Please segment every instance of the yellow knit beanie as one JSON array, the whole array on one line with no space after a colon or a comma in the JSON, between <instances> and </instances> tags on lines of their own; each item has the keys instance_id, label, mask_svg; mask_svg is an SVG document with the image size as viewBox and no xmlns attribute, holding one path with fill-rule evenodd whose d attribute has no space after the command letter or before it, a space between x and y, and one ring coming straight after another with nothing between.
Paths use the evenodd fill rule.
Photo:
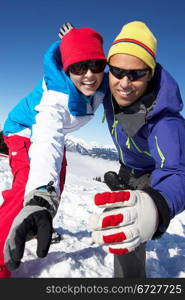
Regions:
<instances>
[{"instance_id":1,"label":"yellow knit beanie","mask_svg":"<svg viewBox=\"0 0 185 300\"><path fill-rule=\"evenodd\" d=\"M114 41L113 42L111 47L109 50L108 56L107 60L109 61L111 56L122 53L125 54L129 54L137 57L143 61L147 65L152 69L152 75L154 74L156 63L155 57L156 55L157 41L155 37L148 27L142 22L138 21L133 21L123 26L121 31Z\"/></svg>"}]
</instances>

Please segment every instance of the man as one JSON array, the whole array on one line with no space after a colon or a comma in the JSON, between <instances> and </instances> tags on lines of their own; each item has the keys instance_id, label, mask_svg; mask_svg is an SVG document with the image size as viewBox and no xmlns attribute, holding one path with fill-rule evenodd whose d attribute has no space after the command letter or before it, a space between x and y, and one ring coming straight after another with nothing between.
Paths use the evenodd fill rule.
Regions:
<instances>
[{"instance_id":1,"label":"man","mask_svg":"<svg viewBox=\"0 0 185 300\"><path fill-rule=\"evenodd\" d=\"M185 209L185 122L180 113L183 106L178 86L171 76L156 60L156 49L157 43L156 39L150 30L144 23L135 21L126 24L113 42L108 54L109 74L109 82L110 90L104 101L104 106L106 117L111 135L118 152L121 165L119 173L109 172L105 174L105 181L113 192L102 193L95 196L95 204L102 208L106 208L102 213L90 216L90 225L94 242L103 245L104 250L114 254L114 265L115 277L136 278L146 277L145 266L145 243L152 238L159 238L166 230L171 219Z\"/></svg>"}]
</instances>

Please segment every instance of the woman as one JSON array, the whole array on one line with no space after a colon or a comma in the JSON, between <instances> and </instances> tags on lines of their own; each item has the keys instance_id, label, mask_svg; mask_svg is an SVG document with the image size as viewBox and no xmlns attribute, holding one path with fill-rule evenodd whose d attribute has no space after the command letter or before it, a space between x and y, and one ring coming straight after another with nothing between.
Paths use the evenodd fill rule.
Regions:
<instances>
[{"instance_id":1,"label":"woman","mask_svg":"<svg viewBox=\"0 0 185 300\"><path fill-rule=\"evenodd\" d=\"M100 34L90 28L77 29L65 24L61 30L62 40L54 43L46 53L44 60L44 77L33 92L19 102L9 114L3 129L4 139L9 149L10 166L12 170L13 178L12 188L2 192L4 201L0 209L0 278L11 277L10 271L18 267L23 255L25 242L30 231L38 237L38 248L37 253L40 258L47 254L51 240L52 228L52 219L56 213L64 185L66 169L66 163L64 141L66 134L78 129L92 119L93 115L104 97L106 86L104 76L104 70L106 63L106 58L103 51L103 40ZM20 236L15 236L19 227ZM6 241L5 258L3 252Z\"/></svg>"}]
</instances>

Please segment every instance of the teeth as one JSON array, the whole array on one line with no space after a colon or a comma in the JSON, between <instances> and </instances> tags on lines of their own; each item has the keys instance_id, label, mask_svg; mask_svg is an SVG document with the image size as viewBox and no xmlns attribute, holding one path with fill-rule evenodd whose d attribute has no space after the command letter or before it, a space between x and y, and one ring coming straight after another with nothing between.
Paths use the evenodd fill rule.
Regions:
<instances>
[{"instance_id":1,"label":"teeth","mask_svg":"<svg viewBox=\"0 0 185 300\"><path fill-rule=\"evenodd\" d=\"M133 91L126 91L128 92L120 91L118 92L122 95L128 95Z\"/></svg>"},{"instance_id":2,"label":"teeth","mask_svg":"<svg viewBox=\"0 0 185 300\"><path fill-rule=\"evenodd\" d=\"M94 81L92 82L83 82L84 85L92 85L96 82Z\"/></svg>"}]
</instances>

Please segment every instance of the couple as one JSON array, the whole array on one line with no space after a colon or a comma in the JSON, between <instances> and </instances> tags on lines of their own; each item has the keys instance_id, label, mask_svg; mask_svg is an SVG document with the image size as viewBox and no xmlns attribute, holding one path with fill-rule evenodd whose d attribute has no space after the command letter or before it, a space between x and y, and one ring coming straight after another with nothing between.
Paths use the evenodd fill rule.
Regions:
<instances>
[{"instance_id":1,"label":"couple","mask_svg":"<svg viewBox=\"0 0 185 300\"><path fill-rule=\"evenodd\" d=\"M95 205L105 208L102 213L91 216L89 222L94 242L103 246L104 250L114 255L114 267L115 277L134 278L145 278L145 245L147 240L160 237L166 230L171 219L185 209L185 122L180 113L183 105L178 85L172 77L156 60L156 39L144 22L133 21L125 25L113 42L106 59L103 49L103 40L100 34L91 28L78 29L67 23L61 28L60 35L61 40L54 43L46 53L44 61L44 76L33 92L19 102L9 114L3 128L4 140L9 149L9 160L13 176L12 188L2 192L4 201L0 208L0 278L11 278L11 271L19 267L24 251L25 241L34 236L38 239L37 255L42 258L48 254L52 233L52 220L56 213L65 182L66 166L65 146L64 145L65 135L83 126L91 119L99 105L103 103L106 118L111 135L119 154L120 168L119 173L109 172L105 174L105 181L111 191L95 195ZM104 70L107 63L109 67L108 75Z\"/></svg>"}]
</instances>

